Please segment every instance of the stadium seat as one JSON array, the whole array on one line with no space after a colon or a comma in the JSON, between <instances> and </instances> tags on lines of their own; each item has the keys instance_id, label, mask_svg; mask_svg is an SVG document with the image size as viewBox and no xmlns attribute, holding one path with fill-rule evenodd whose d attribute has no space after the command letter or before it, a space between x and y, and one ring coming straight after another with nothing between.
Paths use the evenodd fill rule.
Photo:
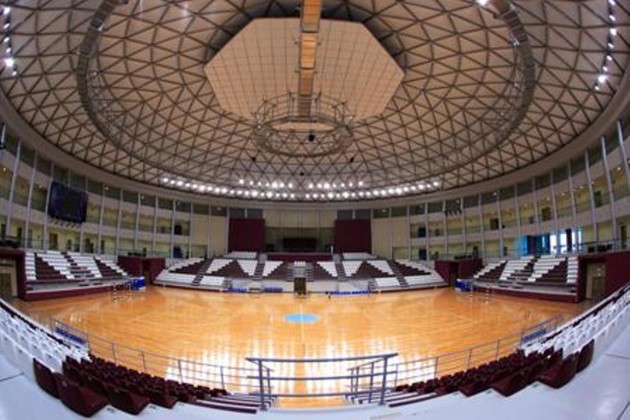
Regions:
<instances>
[{"instance_id":1,"label":"stadium seat","mask_svg":"<svg viewBox=\"0 0 630 420\"><path fill-rule=\"evenodd\" d=\"M579 354L578 366L577 367L577 372L580 372L586 368L591 362L593 357L595 345L595 340L591 339L581 350Z\"/></svg>"},{"instance_id":2,"label":"stadium seat","mask_svg":"<svg viewBox=\"0 0 630 420\"><path fill-rule=\"evenodd\" d=\"M511 375L492 384L492 388L501 394L505 396L510 396L519 391L523 389L527 384L527 377L524 371L519 371Z\"/></svg>"},{"instance_id":3,"label":"stadium seat","mask_svg":"<svg viewBox=\"0 0 630 420\"><path fill-rule=\"evenodd\" d=\"M108 399L112 406L130 414L139 414L150 402L149 398L141 396L114 386L107 388L108 394Z\"/></svg>"},{"instance_id":4,"label":"stadium seat","mask_svg":"<svg viewBox=\"0 0 630 420\"><path fill-rule=\"evenodd\" d=\"M59 394L56 380L52 371L46 366L40 362L36 359L33 359L33 369L36 382L42 389L55 398L59 398Z\"/></svg>"},{"instance_id":5,"label":"stadium seat","mask_svg":"<svg viewBox=\"0 0 630 420\"><path fill-rule=\"evenodd\" d=\"M88 388L81 386L74 382L69 380L62 374L56 373L54 375L56 380L59 396L64 405L73 411L86 417L90 417L95 414L109 403L106 398L95 393Z\"/></svg>"},{"instance_id":6,"label":"stadium seat","mask_svg":"<svg viewBox=\"0 0 630 420\"><path fill-rule=\"evenodd\" d=\"M558 363L552 366L540 375L539 381L553 388L560 388L570 382L577 372L579 357L577 353L574 353Z\"/></svg>"}]
</instances>

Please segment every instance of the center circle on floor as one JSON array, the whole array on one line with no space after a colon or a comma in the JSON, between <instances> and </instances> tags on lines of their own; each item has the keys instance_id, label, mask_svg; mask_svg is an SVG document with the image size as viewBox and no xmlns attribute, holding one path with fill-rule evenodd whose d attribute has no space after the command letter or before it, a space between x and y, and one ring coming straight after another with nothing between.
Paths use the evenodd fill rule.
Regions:
<instances>
[{"instance_id":1,"label":"center circle on floor","mask_svg":"<svg viewBox=\"0 0 630 420\"><path fill-rule=\"evenodd\" d=\"M313 323L319 321L319 315L313 314L295 313L293 314L289 314L284 316L285 322L296 323Z\"/></svg>"}]
</instances>

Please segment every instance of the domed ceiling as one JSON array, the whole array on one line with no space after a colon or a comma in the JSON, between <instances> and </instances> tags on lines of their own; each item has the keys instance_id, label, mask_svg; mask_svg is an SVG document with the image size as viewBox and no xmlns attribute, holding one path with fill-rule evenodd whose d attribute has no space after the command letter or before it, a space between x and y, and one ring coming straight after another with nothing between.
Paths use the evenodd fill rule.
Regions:
<instances>
[{"instance_id":1,"label":"domed ceiling","mask_svg":"<svg viewBox=\"0 0 630 420\"><path fill-rule=\"evenodd\" d=\"M314 43L311 117L329 105L329 120L289 121L276 116L301 86L303 51L301 1L223 0L165 1L158 0L22 0L5 3L1 20L4 27L4 66L0 75L0 89L8 102L47 142L94 166L136 181L206 194L276 200L342 200L404 195L459 187L503 175L539 160L572 141L606 111L617 90L628 64L630 21L627 2L608 0L571 1L519 0L403 0L323 1ZM343 138L321 134L332 127L342 127Z\"/></svg>"}]
</instances>

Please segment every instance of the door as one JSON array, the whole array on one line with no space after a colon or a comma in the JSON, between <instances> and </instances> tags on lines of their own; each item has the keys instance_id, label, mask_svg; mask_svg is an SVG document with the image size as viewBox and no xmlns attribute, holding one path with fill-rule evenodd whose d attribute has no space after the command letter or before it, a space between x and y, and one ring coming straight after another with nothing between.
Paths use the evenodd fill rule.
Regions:
<instances>
[{"instance_id":1,"label":"door","mask_svg":"<svg viewBox=\"0 0 630 420\"><path fill-rule=\"evenodd\" d=\"M599 301L605 297L605 262L589 262L586 268L586 291L585 295L586 299L590 299L595 301Z\"/></svg>"},{"instance_id":2,"label":"door","mask_svg":"<svg viewBox=\"0 0 630 420\"><path fill-rule=\"evenodd\" d=\"M7 299L12 299L12 277L11 273L5 272L0 272L0 297Z\"/></svg>"},{"instance_id":3,"label":"door","mask_svg":"<svg viewBox=\"0 0 630 420\"><path fill-rule=\"evenodd\" d=\"M592 294L591 299L595 301L599 301L605 298L605 277L601 276L594 276L593 279L592 290Z\"/></svg>"}]
</instances>

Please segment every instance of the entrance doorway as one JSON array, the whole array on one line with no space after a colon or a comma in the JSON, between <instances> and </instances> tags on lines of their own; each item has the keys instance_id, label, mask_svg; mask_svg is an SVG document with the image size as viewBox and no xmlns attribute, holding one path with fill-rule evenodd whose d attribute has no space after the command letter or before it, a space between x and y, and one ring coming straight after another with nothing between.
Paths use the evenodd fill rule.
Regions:
<instances>
[{"instance_id":1,"label":"entrance doorway","mask_svg":"<svg viewBox=\"0 0 630 420\"><path fill-rule=\"evenodd\" d=\"M586 277L586 291L585 298L595 301L601 301L605 296L606 289L605 286L605 270L606 266L605 262L589 262L587 266Z\"/></svg>"},{"instance_id":2,"label":"entrance doorway","mask_svg":"<svg viewBox=\"0 0 630 420\"><path fill-rule=\"evenodd\" d=\"M10 299L17 295L17 289L16 274L15 261L11 259L0 259L0 296L4 299Z\"/></svg>"}]
</instances>

